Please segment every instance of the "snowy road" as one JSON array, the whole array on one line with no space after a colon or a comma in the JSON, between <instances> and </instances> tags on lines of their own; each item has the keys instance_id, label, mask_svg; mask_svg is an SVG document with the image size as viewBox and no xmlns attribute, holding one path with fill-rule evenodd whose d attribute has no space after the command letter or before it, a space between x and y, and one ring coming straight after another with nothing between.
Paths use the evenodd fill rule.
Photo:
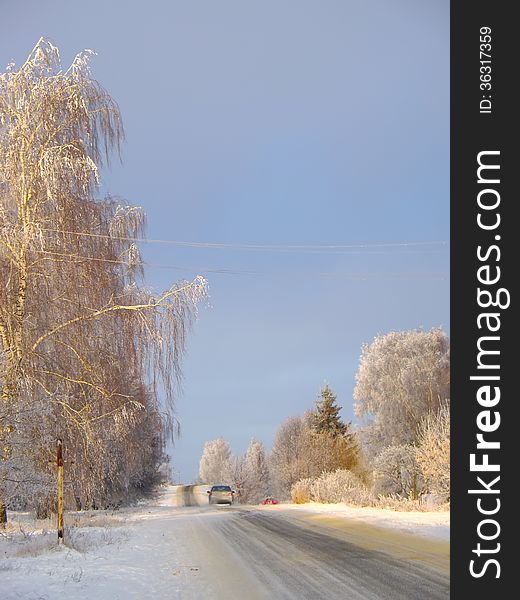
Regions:
<instances>
[{"instance_id":1,"label":"snowy road","mask_svg":"<svg viewBox=\"0 0 520 600\"><path fill-rule=\"evenodd\" d=\"M422 599L445 599L449 597L449 583L445 574L412 560L401 560L379 551L365 549L319 527L311 527L287 520L282 514L268 514L251 510L223 520L217 526L229 540L233 540L233 547L262 584L260 588L268 593L262 597L324 599Z\"/></svg>"},{"instance_id":2,"label":"snowy road","mask_svg":"<svg viewBox=\"0 0 520 600\"><path fill-rule=\"evenodd\" d=\"M181 498L170 489L157 505L126 513L123 539L82 553L61 549L46 555L20 559L9 570L0 568L0 578L3 598L57 598L109 600L133 598L228 599L327 599L370 600L449 599L448 543L346 521L342 527L281 507L228 507L206 506L203 496L192 496L192 490L183 490ZM201 506L183 506L187 501Z\"/></svg>"}]
</instances>

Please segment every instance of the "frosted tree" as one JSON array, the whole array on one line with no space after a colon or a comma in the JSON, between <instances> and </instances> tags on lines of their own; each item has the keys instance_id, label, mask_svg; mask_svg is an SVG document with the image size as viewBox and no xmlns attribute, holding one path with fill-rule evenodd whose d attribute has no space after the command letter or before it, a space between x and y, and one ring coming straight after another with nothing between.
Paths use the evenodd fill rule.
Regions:
<instances>
[{"instance_id":1,"label":"frosted tree","mask_svg":"<svg viewBox=\"0 0 520 600\"><path fill-rule=\"evenodd\" d=\"M237 456L232 456L230 463L230 480L236 492L235 499L240 502L245 502L244 495L244 491L247 485L247 475L245 463L245 455L241 455Z\"/></svg>"},{"instance_id":2,"label":"frosted tree","mask_svg":"<svg viewBox=\"0 0 520 600\"><path fill-rule=\"evenodd\" d=\"M245 477L245 485L243 486L244 494L244 500L249 503L258 503L269 493L269 473L265 450L263 445L259 440L252 439L247 449L244 457Z\"/></svg>"},{"instance_id":3,"label":"frosted tree","mask_svg":"<svg viewBox=\"0 0 520 600\"><path fill-rule=\"evenodd\" d=\"M365 450L369 456L375 456L386 447L407 444L415 444L417 436L417 427L423 417L431 411L436 411L449 396L450 374L450 352L449 339L441 329L433 329L426 332L418 330L393 332L375 338L373 342L363 347L356 379L354 394L356 416L364 417L367 422L360 432Z\"/></svg>"},{"instance_id":4,"label":"frosted tree","mask_svg":"<svg viewBox=\"0 0 520 600\"><path fill-rule=\"evenodd\" d=\"M423 482L420 468L416 459L416 447L409 445L401 445L386 448L377 456L374 462L374 489L376 493L389 494L396 494L405 497L417 498L423 487Z\"/></svg>"},{"instance_id":5,"label":"frosted tree","mask_svg":"<svg viewBox=\"0 0 520 600\"><path fill-rule=\"evenodd\" d=\"M23 65L16 70L12 64L0 78L0 304L0 508L5 499L31 502L39 494L45 496L55 479L50 464L57 437L63 438L69 461L70 494L79 495L86 504L107 502L114 497L144 485L162 452L163 441L173 423L173 396L189 327L196 314L197 303L206 295L205 279L176 283L162 293L154 293L142 284L142 266L134 239L144 236L144 212L112 198L96 199L101 169L114 151L118 155L123 136L122 119L115 101L90 75L90 50L77 55L68 69L61 69L58 48L41 38ZM165 391L166 403L160 406L157 388Z\"/></svg>"},{"instance_id":6,"label":"frosted tree","mask_svg":"<svg viewBox=\"0 0 520 600\"><path fill-rule=\"evenodd\" d=\"M449 403L445 402L436 412L430 412L423 418L418 428L417 461L424 477L427 490L448 499L450 495L450 410Z\"/></svg>"},{"instance_id":7,"label":"frosted tree","mask_svg":"<svg viewBox=\"0 0 520 600\"><path fill-rule=\"evenodd\" d=\"M351 432L349 426L345 425L343 434L336 427L335 420L331 431L324 430L316 431L315 426L316 413L308 410L303 416L290 418L280 426L276 434L269 462L271 475L276 493L282 497L289 497L292 486L301 479L319 476L323 472L333 471L339 468L344 469L354 469L358 463L358 446L356 436Z\"/></svg>"},{"instance_id":8,"label":"frosted tree","mask_svg":"<svg viewBox=\"0 0 520 600\"><path fill-rule=\"evenodd\" d=\"M291 417L281 424L276 433L269 461L276 494L283 498L289 498L291 487L298 481L310 476L309 470L307 446L308 419L301 417Z\"/></svg>"},{"instance_id":9,"label":"frosted tree","mask_svg":"<svg viewBox=\"0 0 520 600\"><path fill-rule=\"evenodd\" d=\"M325 433L335 437L340 436L347 435L348 431L348 425L343 422L339 414L342 407L337 404L337 397L327 383L320 391L320 394L316 404L312 418L312 427L318 433Z\"/></svg>"},{"instance_id":10,"label":"frosted tree","mask_svg":"<svg viewBox=\"0 0 520 600\"><path fill-rule=\"evenodd\" d=\"M309 413L310 434L307 441L309 461L312 466L312 474L317 475L338 469L351 469L356 466L358 458L357 440L351 429L351 423L345 423L340 416L341 407L337 402L337 398L328 384L321 389L313 411Z\"/></svg>"},{"instance_id":11,"label":"frosted tree","mask_svg":"<svg viewBox=\"0 0 520 600\"><path fill-rule=\"evenodd\" d=\"M342 435L333 435L326 433L316 433L311 428L306 437L305 443L309 475L314 477L319 475L323 472L333 471L339 468L351 470L357 467L358 461L358 448L356 438L354 434Z\"/></svg>"},{"instance_id":12,"label":"frosted tree","mask_svg":"<svg viewBox=\"0 0 520 600\"><path fill-rule=\"evenodd\" d=\"M202 454L199 465L199 479L206 484L227 484L231 483L232 473L232 456L231 449L228 442L222 438L219 438L214 440L206 442Z\"/></svg>"}]
</instances>

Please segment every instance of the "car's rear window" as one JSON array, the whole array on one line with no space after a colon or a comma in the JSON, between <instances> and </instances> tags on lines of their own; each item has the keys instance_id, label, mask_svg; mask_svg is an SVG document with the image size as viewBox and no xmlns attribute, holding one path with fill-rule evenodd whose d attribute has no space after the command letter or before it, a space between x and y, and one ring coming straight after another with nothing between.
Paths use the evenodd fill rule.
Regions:
<instances>
[{"instance_id":1,"label":"car's rear window","mask_svg":"<svg viewBox=\"0 0 520 600\"><path fill-rule=\"evenodd\" d=\"M230 486L218 485L220 486L214 486L211 488L213 492L214 491L227 491L227 492L231 491L231 490Z\"/></svg>"}]
</instances>

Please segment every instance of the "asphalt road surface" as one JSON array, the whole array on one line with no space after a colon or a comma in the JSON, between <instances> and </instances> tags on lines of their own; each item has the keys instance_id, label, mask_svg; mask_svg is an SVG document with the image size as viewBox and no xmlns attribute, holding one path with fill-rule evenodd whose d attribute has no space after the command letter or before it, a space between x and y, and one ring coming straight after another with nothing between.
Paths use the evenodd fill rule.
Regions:
<instances>
[{"instance_id":1,"label":"asphalt road surface","mask_svg":"<svg viewBox=\"0 0 520 600\"><path fill-rule=\"evenodd\" d=\"M190 538L194 559L207 576L206 597L234 599L233 598L336 600L421 600L449 598L449 565L448 544L393 531L354 523L343 527L331 527L317 520L302 518L282 509L273 510L235 505L231 507L208 506L202 490L192 486L185 486L175 500L179 506L193 506L189 513L190 525Z\"/></svg>"}]
</instances>

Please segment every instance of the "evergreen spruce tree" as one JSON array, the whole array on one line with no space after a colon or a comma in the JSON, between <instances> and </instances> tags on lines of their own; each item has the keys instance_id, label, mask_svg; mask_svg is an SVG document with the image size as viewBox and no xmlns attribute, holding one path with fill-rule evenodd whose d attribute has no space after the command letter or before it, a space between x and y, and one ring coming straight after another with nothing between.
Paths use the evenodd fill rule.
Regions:
<instances>
[{"instance_id":1,"label":"evergreen spruce tree","mask_svg":"<svg viewBox=\"0 0 520 600\"><path fill-rule=\"evenodd\" d=\"M321 390L318 398L316 402L316 407L312 419L312 427L316 433L325 433L335 437L348 435L349 424L344 423L340 418L339 413L342 407L336 403L336 396L327 383Z\"/></svg>"}]
</instances>

